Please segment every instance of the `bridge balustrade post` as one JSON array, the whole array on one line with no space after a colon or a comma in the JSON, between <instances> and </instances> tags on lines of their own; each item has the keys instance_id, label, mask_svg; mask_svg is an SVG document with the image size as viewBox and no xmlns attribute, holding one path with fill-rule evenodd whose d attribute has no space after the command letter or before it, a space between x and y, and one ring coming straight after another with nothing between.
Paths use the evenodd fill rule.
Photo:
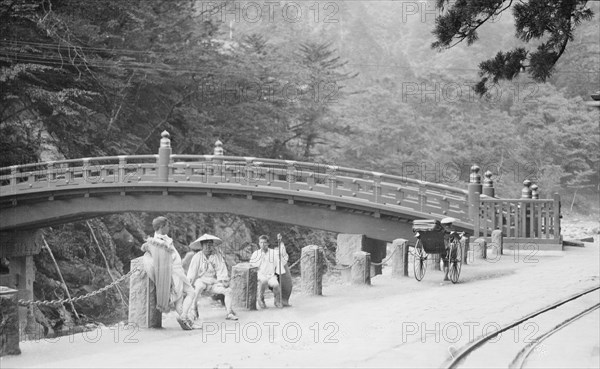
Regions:
<instances>
[{"instance_id":1,"label":"bridge balustrade post","mask_svg":"<svg viewBox=\"0 0 600 369\"><path fill-rule=\"evenodd\" d=\"M562 237L561 234L561 221L560 223L561 215L561 209L560 196L558 193L554 193L553 198L553 236L557 239Z\"/></svg>"},{"instance_id":2,"label":"bridge balustrade post","mask_svg":"<svg viewBox=\"0 0 600 369\"><path fill-rule=\"evenodd\" d=\"M471 167L470 182L468 186L469 210L469 216L471 220L475 221L475 219L479 217L479 196L482 192L481 177L479 173L480 169L476 164ZM477 196L475 195L477 192Z\"/></svg>"},{"instance_id":3,"label":"bridge balustrade post","mask_svg":"<svg viewBox=\"0 0 600 369\"><path fill-rule=\"evenodd\" d=\"M483 187L483 195L485 195L491 197L495 197L495 189L493 186L492 173L492 172L488 170L484 175L485 177Z\"/></svg>"},{"instance_id":4,"label":"bridge balustrade post","mask_svg":"<svg viewBox=\"0 0 600 369\"><path fill-rule=\"evenodd\" d=\"M123 183L121 182L125 182L126 176L125 178L126 173L125 168L126 170L126 157L124 156L119 156L118 159L119 159L118 168L118 182Z\"/></svg>"},{"instance_id":5,"label":"bridge balustrade post","mask_svg":"<svg viewBox=\"0 0 600 369\"><path fill-rule=\"evenodd\" d=\"M157 171L158 180L161 182L168 182L169 174L169 168L171 153L170 135L166 130L161 133L161 137L157 163L158 166Z\"/></svg>"},{"instance_id":6,"label":"bridge balustrade post","mask_svg":"<svg viewBox=\"0 0 600 369\"><path fill-rule=\"evenodd\" d=\"M322 295L322 278L324 270L324 256L320 247L315 245L308 245L310 246L303 247L301 253L301 282L303 292L308 295Z\"/></svg>"},{"instance_id":7,"label":"bridge balustrade post","mask_svg":"<svg viewBox=\"0 0 600 369\"><path fill-rule=\"evenodd\" d=\"M469 196L471 202L470 207L471 209L475 209L472 219L474 227L474 231L473 236L475 237L479 237L479 236L481 224L480 205L480 196L479 192L475 192L472 196ZM484 219L484 223L485 225L485 221Z\"/></svg>"},{"instance_id":8,"label":"bridge balustrade post","mask_svg":"<svg viewBox=\"0 0 600 369\"><path fill-rule=\"evenodd\" d=\"M353 254L354 263L351 268L351 280L352 284L367 285L371 285L371 262L370 253L362 251L358 251Z\"/></svg>"},{"instance_id":9,"label":"bridge balustrade post","mask_svg":"<svg viewBox=\"0 0 600 369\"><path fill-rule=\"evenodd\" d=\"M17 170L18 166L14 165L15 166L11 166L11 176L10 181L11 191L12 193L16 193L17 189Z\"/></svg>"},{"instance_id":10,"label":"bridge balustrade post","mask_svg":"<svg viewBox=\"0 0 600 369\"><path fill-rule=\"evenodd\" d=\"M521 214L522 216L521 221L525 228L523 233L525 237L531 237L531 232L530 228L531 222L530 215L532 210L530 205L526 202L520 202L521 206ZM532 199L532 191L531 187L532 183L529 179L523 180L523 187L521 193L521 199Z\"/></svg>"},{"instance_id":11,"label":"bridge balustrade post","mask_svg":"<svg viewBox=\"0 0 600 369\"><path fill-rule=\"evenodd\" d=\"M539 199L539 188L537 184L532 184L530 188L531 188L531 198L534 199Z\"/></svg>"}]
</instances>

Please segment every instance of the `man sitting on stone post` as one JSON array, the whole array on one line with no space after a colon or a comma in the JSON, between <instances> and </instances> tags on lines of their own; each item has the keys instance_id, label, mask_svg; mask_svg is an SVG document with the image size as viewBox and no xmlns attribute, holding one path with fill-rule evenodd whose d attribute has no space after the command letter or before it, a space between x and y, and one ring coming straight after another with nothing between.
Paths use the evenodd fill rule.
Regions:
<instances>
[{"instance_id":1,"label":"man sitting on stone post","mask_svg":"<svg viewBox=\"0 0 600 369\"><path fill-rule=\"evenodd\" d=\"M154 282L156 287L157 303L157 309L162 312L169 312L174 308L179 316L177 320L183 330L192 330L192 324L189 318L189 312L195 297L194 291L183 270L181 258L177 250L175 249L173 241L168 235L170 227L168 219L161 215L153 220L152 225L155 232L154 236L150 238L142 245L141 249L147 253L144 256L144 267L149 276Z\"/></svg>"},{"instance_id":2,"label":"man sitting on stone post","mask_svg":"<svg viewBox=\"0 0 600 369\"><path fill-rule=\"evenodd\" d=\"M193 284L196 296L196 301L193 308L198 312L197 316L199 317L200 313L198 309L198 300L203 292L215 295L220 294L224 295L224 300L227 313L226 320L239 320L232 308L232 302L231 289L229 286L229 277L227 267L224 258L219 252L215 250L214 242L221 242L220 238L205 234L189 245L192 250L199 244L202 250L196 253L191 260L187 275L188 280Z\"/></svg>"},{"instance_id":3,"label":"man sitting on stone post","mask_svg":"<svg viewBox=\"0 0 600 369\"><path fill-rule=\"evenodd\" d=\"M281 299L281 287L278 281L276 274L282 274L286 271L280 265L287 263L287 254L282 256L280 261L280 254L277 249L269 249L269 237L262 234L259 238L259 243L260 249L255 251L252 255L249 262L254 267L258 267L257 275L258 283L258 300L259 306L263 309L267 308L264 299L264 294L267 287L272 288L274 295L274 305L279 308L283 307Z\"/></svg>"}]
</instances>

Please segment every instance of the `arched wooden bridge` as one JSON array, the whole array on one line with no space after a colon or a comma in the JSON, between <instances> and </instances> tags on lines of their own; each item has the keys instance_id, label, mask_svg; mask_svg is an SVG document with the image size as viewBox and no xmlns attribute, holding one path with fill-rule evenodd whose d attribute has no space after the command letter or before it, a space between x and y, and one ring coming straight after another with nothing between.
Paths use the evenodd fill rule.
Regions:
<instances>
[{"instance_id":1,"label":"arched wooden bridge","mask_svg":"<svg viewBox=\"0 0 600 369\"><path fill-rule=\"evenodd\" d=\"M124 156L90 158L31 164L0 168L0 231L33 229L107 214L133 211L156 212L179 212L230 213L337 232L364 234L371 238L388 241L401 237L411 237L409 221L416 219L453 217L459 220L456 224L459 228L474 229L469 217L467 190L448 186L374 172L314 163L269 159L212 155L171 155L168 137L162 139L158 155Z\"/></svg>"}]
</instances>

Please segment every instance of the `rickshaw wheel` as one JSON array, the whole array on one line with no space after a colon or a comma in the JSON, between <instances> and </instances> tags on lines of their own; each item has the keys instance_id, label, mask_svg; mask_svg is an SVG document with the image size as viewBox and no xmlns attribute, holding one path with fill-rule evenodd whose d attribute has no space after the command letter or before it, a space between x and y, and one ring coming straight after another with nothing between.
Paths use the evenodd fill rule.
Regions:
<instances>
[{"instance_id":1,"label":"rickshaw wheel","mask_svg":"<svg viewBox=\"0 0 600 369\"><path fill-rule=\"evenodd\" d=\"M417 239L415 246L414 259L413 263L415 280L416 278L417 282L422 280L425 274L427 266L427 255L423 247L421 240Z\"/></svg>"},{"instance_id":2,"label":"rickshaw wheel","mask_svg":"<svg viewBox=\"0 0 600 369\"><path fill-rule=\"evenodd\" d=\"M459 239L455 239L450 242L449 257L449 267L448 276L452 283L457 283L459 279L463 257L462 252L462 248Z\"/></svg>"}]
</instances>

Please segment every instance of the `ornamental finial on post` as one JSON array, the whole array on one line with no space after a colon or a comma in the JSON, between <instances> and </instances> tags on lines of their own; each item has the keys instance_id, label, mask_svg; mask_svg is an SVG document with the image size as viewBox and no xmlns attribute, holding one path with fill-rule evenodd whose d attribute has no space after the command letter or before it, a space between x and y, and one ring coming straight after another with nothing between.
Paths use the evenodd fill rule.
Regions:
<instances>
[{"instance_id":1,"label":"ornamental finial on post","mask_svg":"<svg viewBox=\"0 0 600 369\"><path fill-rule=\"evenodd\" d=\"M523 181L523 186L522 191L521 198L526 199L531 199L532 193L532 192L530 187L532 183L530 180L527 179Z\"/></svg>"},{"instance_id":2,"label":"ornamental finial on post","mask_svg":"<svg viewBox=\"0 0 600 369\"><path fill-rule=\"evenodd\" d=\"M470 177L470 183L480 184L481 182L481 177L479 173L480 169L480 167L475 164L471 167L470 172L471 170Z\"/></svg>"},{"instance_id":3,"label":"ornamental finial on post","mask_svg":"<svg viewBox=\"0 0 600 369\"><path fill-rule=\"evenodd\" d=\"M531 198L534 199L539 199L539 188L537 184L532 184L530 188L531 188Z\"/></svg>"},{"instance_id":4,"label":"ornamental finial on post","mask_svg":"<svg viewBox=\"0 0 600 369\"><path fill-rule=\"evenodd\" d=\"M215 156L222 156L224 155L224 151L222 142L219 140L218 140L215 142L214 153Z\"/></svg>"},{"instance_id":5,"label":"ornamental finial on post","mask_svg":"<svg viewBox=\"0 0 600 369\"><path fill-rule=\"evenodd\" d=\"M483 187L483 194L487 196L494 197L495 197L495 190L493 186L492 173L490 170L486 171L484 175L485 177Z\"/></svg>"},{"instance_id":6,"label":"ornamental finial on post","mask_svg":"<svg viewBox=\"0 0 600 369\"><path fill-rule=\"evenodd\" d=\"M160 147L171 147L170 142L170 135L168 131L164 130L161 134Z\"/></svg>"}]
</instances>

